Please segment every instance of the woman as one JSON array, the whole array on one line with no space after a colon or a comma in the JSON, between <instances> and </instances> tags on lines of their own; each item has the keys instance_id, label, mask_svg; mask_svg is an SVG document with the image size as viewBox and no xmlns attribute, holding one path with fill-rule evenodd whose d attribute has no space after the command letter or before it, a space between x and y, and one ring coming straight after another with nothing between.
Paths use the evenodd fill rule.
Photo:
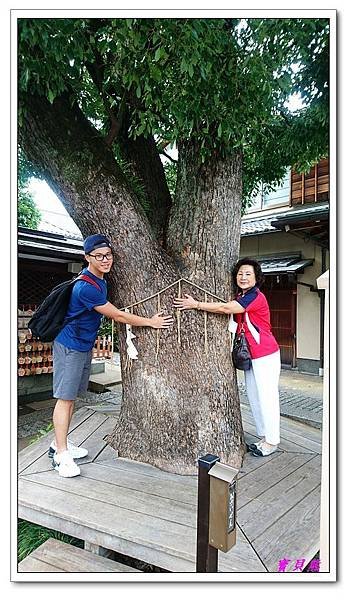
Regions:
<instances>
[{"instance_id":1,"label":"woman","mask_svg":"<svg viewBox=\"0 0 347 600\"><path fill-rule=\"evenodd\" d=\"M252 365L249 371L245 371L245 381L247 394L256 426L257 434L262 438L258 443L248 446L255 456L267 456L276 451L280 440L279 378L281 365L279 346L271 331L269 307L265 296L259 289L264 280L260 265L257 261L250 258L243 258L237 262L233 270L233 281L238 290L236 299L227 303L209 302L199 302L187 293L185 299L176 298L174 304L179 310L196 309L214 313L235 315L238 333L243 324L252 359Z\"/></svg>"}]
</instances>

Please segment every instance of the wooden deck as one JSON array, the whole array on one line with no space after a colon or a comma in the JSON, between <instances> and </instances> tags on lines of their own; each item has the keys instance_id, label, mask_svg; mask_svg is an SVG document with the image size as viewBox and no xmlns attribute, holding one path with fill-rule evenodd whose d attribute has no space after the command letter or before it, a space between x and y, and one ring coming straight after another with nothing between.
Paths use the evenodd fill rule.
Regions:
<instances>
[{"instance_id":1,"label":"wooden deck","mask_svg":"<svg viewBox=\"0 0 347 600\"><path fill-rule=\"evenodd\" d=\"M87 445L89 456L77 462L81 465L81 476L70 479L59 477L47 456L49 434L19 453L18 513L19 517L74 536L86 541L138 559L172 572L195 572L197 477L176 475L164 472L150 465L116 457L116 452L104 444L103 438L113 427L115 418L83 407L73 416L70 438L74 443ZM294 560L304 558L306 565L319 549L321 455L321 431L282 417L280 451L266 458L257 458L247 453L239 475L237 513L237 544L226 554L219 552L219 572L277 572L279 560L284 557ZM250 410L243 406L242 410L246 442L257 440Z\"/></svg>"},{"instance_id":2,"label":"wooden deck","mask_svg":"<svg viewBox=\"0 0 347 600\"><path fill-rule=\"evenodd\" d=\"M105 573L109 572L114 573L138 573L138 570L101 556L90 551L87 551L58 540L50 538L31 553L23 560L18 564L18 572L39 573L54 573L58 572L65 573Z\"/></svg>"}]
</instances>

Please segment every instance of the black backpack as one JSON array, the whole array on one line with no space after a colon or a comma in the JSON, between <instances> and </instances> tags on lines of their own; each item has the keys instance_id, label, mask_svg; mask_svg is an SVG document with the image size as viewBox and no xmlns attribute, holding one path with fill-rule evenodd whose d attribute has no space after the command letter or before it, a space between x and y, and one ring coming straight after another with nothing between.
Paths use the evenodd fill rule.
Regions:
<instances>
[{"instance_id":1,"label":"black backpack","mask_svg":"<svg viewBox=\"0 0 347 600\"><path fill-rule=\"evenodd\" d=\"M79 313L73 317L65 318L68 308L73 286L79 280L84 280L101 290L100 286L91 278L83 274L72 280L63 282L54 287L53 289L34 313L28 324L28 326L34 337L44 342L48 342L53 341L58 334L67 323L75 319L87 309L84 309Z\"/></svg>"}]
</instances>

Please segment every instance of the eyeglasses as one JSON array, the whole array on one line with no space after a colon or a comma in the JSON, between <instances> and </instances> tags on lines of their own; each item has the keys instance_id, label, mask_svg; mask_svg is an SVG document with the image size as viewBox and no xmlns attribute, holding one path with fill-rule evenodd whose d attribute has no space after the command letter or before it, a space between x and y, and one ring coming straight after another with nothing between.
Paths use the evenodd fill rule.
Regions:
<instances>
[{"instance_id":1,"label":"eyeglasses","mask_svg":"<svg viewBox=\"0 0 347 600\"><path fill-rule=\"evenodd\" d=\"M98 253L94 255L92 254L88 254L88 255L93 257L97 260L95 261L102 262L105 258L106 260L110 260L113 258L113 254L112 253L108 253L104 255L105 254Z\"/></svg>"}]
</instances>

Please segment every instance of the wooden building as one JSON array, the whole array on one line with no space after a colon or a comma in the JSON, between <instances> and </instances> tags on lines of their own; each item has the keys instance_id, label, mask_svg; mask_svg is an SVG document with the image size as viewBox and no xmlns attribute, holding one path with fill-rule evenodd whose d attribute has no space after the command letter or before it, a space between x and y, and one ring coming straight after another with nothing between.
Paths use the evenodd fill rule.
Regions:
<instances>
[{"instance_id":1,"label":"wooden building","mask_svg":"<svg viewBox=\"0 0 347 600\"><path fill-rule=\"evenodd\" d=\"M324 299L321 291L317 289L316 279L329 268L329 160L320 160L307 174L299 174L294 171L288 173L281 185L273 192L267 194L261 191L253 204L242 219L240 256L250 256L260 261L266 277L263 290L269 300L273 330L280 345L282 365L311 373L322 374L323 358Z\"/></svg>"},{"instance_id":2,"label":"wooden building","mask_svg":"<svg viewBox=\"0 0 347 600\"><path fill-rule=\"evenodd\" d=\"M45 232L19 227L18 236L18 297L17 301L18 313L17 325L18 329L18 395L20 407L23 411L23 405L33 400L40 400L50 396L52 385L53 356L51 343L43 343L33 338L28 328L28 323L34 310L57 284L70 279L81 270L84 256L82 238L72 237L65 235Z\"/></svg>"},{"instance_id":3,"label":"wooden building","mask_svg":"<svg viewBox=\"0 0 347 600\"><path fill-rule=\"evenodd\" d=\"M84 254L83 249L82 238L71 238L67 236L19 227L18 233L18 308L30 306L34 307L41 303L54 286L73 277L82 267Z\"/></svg>"}]
</instances>

